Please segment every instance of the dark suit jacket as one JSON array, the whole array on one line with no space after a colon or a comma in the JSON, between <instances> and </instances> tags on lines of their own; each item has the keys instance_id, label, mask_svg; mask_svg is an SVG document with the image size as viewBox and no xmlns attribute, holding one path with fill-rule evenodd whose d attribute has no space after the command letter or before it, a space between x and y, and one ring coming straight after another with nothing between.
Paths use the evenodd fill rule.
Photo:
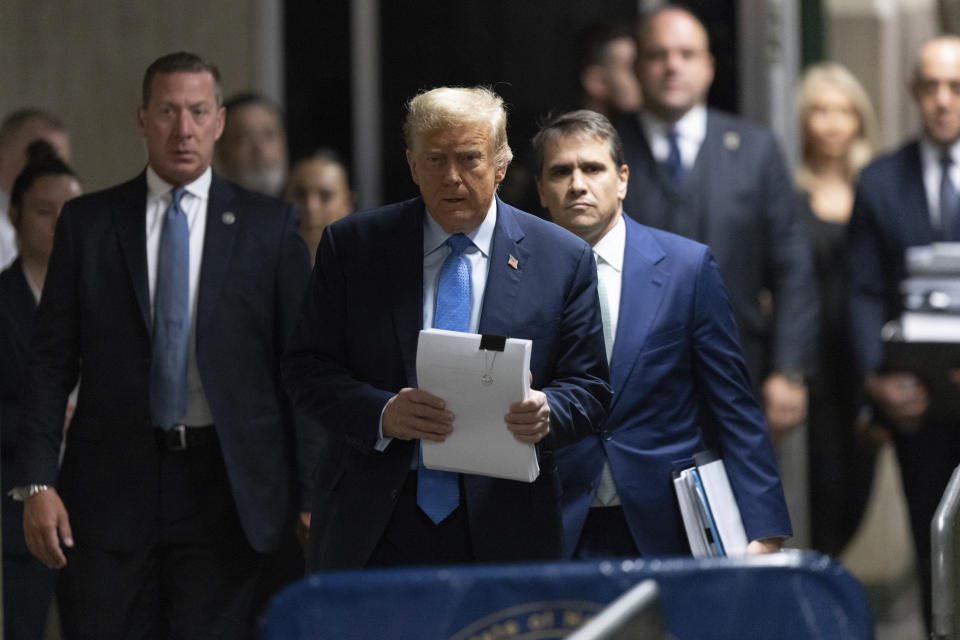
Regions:
<instances>
[{"instance_id":1,"label":"dark suit jacket","mask_svg":"<svg viewBox=\"0 0 960 640\"><path fill-rule=\"evenodd\" d=\"M929 244L937 240L937 230L932 226L925 193L919 143L914 141L894 152L877 159L862 171L857 184L853 213L848 228L848 247L850 287L851 335L858 368L861 375L876 370L882 360L881 328L885 322L899 316L902 309L900 283L906 277L904 255L906 247Z\"/></svg>"},{"instance_id":2,"label":"dark suit jacket","mask_svg":"<svg viewBox=\"0 0 960 640\"><path fill-rule=\"evenodd\" d=\"M311 531L315 568L364 567L385 528L410 467L417 442L395 440L382 452L374 451L381 413L388 399L404 387L416 387L415 359L418 335L422 327L423 201L418 198L344 219L326 229L302 313L285 360L285 378L298 409L316 419L330 438L319 465ZM534 340L531 362L532 387L545 391L551 411L551 434L539 444L541 476L531 484L465 474L464 479L466 507L475 558L479 561L512 561L557 558L560 554L559 484L553 457L554 448L596 432L610 398L593 259L589 246L564 230L499 201L479 332ZM517 268L510 268L509 256L517 257Z\"/></svg>"},{"instance_id":3,"label":"dark suit jacket","mask_svg":"<svg viewBox=\"0 0 960 640\"><path fill-rule=\"evenodd\" d=\"M128 183L69 201L59 219L46 284L36 320L19 455L20 483L56 484L66 505L76 539L89 546L123 551L136 549L153 531L157 508L158 454L149 411L149 377L151 354L151 302L148 291L145 223L146 181L144 173ZM279 375L279 360L309 274L309 258L297 231L298 216L290 205L239 188L214 175L210 188L197 306L196 335L198 368L213 417L240 518L250 544L260 552L274 549L281 530L296 510L293 472L296 468L293 423ZM82 382L61 471L57 464L65 400L79 377Z\"/></svg>"},{"instance_id":4,"label":"dark suit jacket","mask_svg":"<svg viewBox=\"0 0 960 640\"><path fill-rule=\"evenodd\" d=\"M748 369L756 386L773 370L810 372L814 366L818 300L809 241L799 216L793 185L773 136L765 129L736 117L709 109L706 136L694 165L699 177L698 209L695 231L679 229L670 211L685 197L655 161L636 114L619 119L616 124L624 143L630 174L624 210L641 223L690 237L711 247L729 291ZM771 291L774 305L772 317L765 313L761 301L763 290Z\"/></svg>"},{"instance_id":5,"label":"dark suit jacket","mask_svg":"<svg viewBox=\"0 0 960 640\"><path fill-rule=\"evenodd\" d=\"M24 555L28 553L24 538L22 524L23 505L6 495L16 484L14 461L18 442L18 434L21 412L21 395L29 342L33 327L36 303L24 275L21 262L19 258L0 274L0 428L2 460L2 488L3 494L2 529L4 554L12 553Z\"/></svg>"},{"instance_id":6,"label":"dark suit jacket","mask_svg":"<svg viewBox=\"0 0 960 640\"><path fill-rule=\"evenodd\" d=\"M671 472L675 464L704 449L702 433L703 421L715 422L725 463L749 539L792 534L776 462L762 412L753 396L742 355L727 293L708 247L684 238L640 225L625 217L627 229L618 324L611 361L611 383L615 395L600 433L557 451L557 464L562 478L565 555L573 554L599 483L604 460L608 460L630 530L639 551L645 556L690 552L673 489Z\"/></svg>"}]
</instances>

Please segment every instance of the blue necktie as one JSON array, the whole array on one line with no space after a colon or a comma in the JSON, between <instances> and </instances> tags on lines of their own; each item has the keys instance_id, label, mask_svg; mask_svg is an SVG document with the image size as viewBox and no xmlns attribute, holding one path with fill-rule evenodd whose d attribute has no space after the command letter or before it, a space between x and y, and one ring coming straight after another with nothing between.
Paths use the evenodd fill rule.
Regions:
<instances>
[{"instance_id":1,"label":"blue necktie","mask_svg":"<svg viewBox=\"0 0 960 640\"><path fill-rule=\"evenodd\" d=\"M939 193L940 201L940 223L942 239L946 241L955 241L960 240L960 224L957 223L960 216L960 198L950 176L950 170L952 163L952 158L949 153L945 153L941 158L941 180Z\"/></svg>"},{"instance_id":2,"label":"blue necktie","mask_svg":"<svg viewBox=\"0 0 960 640\"><path fill-rule=\"evenodd\" d=\"M685 170L682 161L678 144L678 133L676 127L674 126L668 130L667 135L669 146L669 153L666 160L666 168L667 172L673 181L675 185L681 185L685 176Z\"/></svg>"},{"instance_id":3,"label":"blue necktie","mask_svg":"<svg viewBox=\"0 0 960 640\"><path fill-rule=\"evenodd\" d=\"M190 322L189 313L189 229L185 214L179 204L185 191L182 187L173 190L171 203L165 213L159 245L154 300L154 321L153 344L150 377L150 404L153 423L164 429L170 429L182 419L186 411L187 387L187 353Z\"/></svg>"},{"instance_id":4,"label":"blue necktie","mask_svg":"<svg viewBox=\"0 0 960 640\"><path fill-rule=\"evenodd\" d=\"M470 239L461 232L450 236L445 243L450 247L450 252L441 267L437 283L437 299L434 317L434 328L465 332L469 331L471 304L471 270L469 261L463 254L464 250L472 244ZM417 504L434 523L439 523L452 513L459 504L458 474L450 472L429 469L423 465L422 449L419 449Z\"/></svg>"}]
</instances>

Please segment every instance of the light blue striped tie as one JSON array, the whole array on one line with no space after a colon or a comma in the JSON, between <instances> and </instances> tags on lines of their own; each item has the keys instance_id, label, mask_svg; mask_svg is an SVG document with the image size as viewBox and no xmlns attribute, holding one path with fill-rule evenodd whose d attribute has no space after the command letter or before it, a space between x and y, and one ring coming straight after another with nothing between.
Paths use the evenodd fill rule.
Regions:
<instances>
[{"instance_id":1,"label":"light blue striped tie","mask_svg":"<svg viewBox=\"0 0 960 640\"><path fill-rule=\"evenodd\" d=\"M468 237L461 233L450 235L445 244L450 247L450 252L441 267L437 283L437 299L434 317L434 328L465 332L469 331L471 304L471 272L470 263L463 253L472 243ZM417 496L417 504L434 523L439 523L452 513L459 504L458 474L450 472L429 469L423 465L422 447L419 452Z\"/></svg>"},{"instance_id":2,"label":"light blue striped tie","mask_svg":"<svg viewBox=\"0 0 960 640\"><path fill-rule=\"evenodd\" d=\"M170 429L182 419L186 411L187 387L187 354L190 323L189 304L189 229L185 214L179 204L185 191L182 187L173 190L171 203L165 213L159 245L154 300L154 324L150 381L150 404L153 423L164 429Z\"/></svg>"}]
</instances>

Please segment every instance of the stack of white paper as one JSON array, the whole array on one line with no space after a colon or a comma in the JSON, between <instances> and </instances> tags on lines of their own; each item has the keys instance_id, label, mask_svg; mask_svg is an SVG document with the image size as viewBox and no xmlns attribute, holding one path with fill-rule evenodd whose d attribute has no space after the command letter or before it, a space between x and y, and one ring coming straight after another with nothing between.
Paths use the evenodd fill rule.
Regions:
<instances>
[{"instance_id":1,"label":"stack of white paper","mask_svg":"<svg viewBox=\"0 0 960 640\"><path fill-rule=\"evenodd\" d=\"M673 480L682 518L692 554L696 557L727 556L739 556L745 553L748 542L738 507L722 460L715 451L706 451L693 456L693 466L674 472Z\"/></svg>"},{"instance_id":2,"label":"stack of white paper","mask_svg":"<svg viewBox=\"0 0 960 640\"><path fill-rule=\"evenodd\" d=\"M420 331L416 362L418 387L444 400L447 408L455 417L452 434L443 442L422 441L423 460L427 468L477 474L528 482L535 480L539 474L539 466L534 445L517 441L505 424L504 418L511 404L524 400L529 391L529 370L532 341L523 339L506 339L503 352L480 350L482 335L434 329Z\"/></svg>"}]
</instances>

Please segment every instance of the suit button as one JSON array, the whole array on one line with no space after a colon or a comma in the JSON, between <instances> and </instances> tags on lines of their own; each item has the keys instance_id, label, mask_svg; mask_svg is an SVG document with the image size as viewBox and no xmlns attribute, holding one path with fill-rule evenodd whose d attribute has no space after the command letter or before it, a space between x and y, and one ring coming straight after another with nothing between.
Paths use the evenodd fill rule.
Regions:
<instances>
[{"instance_id":1,"label":"suit button","mask_svg":"<svg viewBox=\"0 0 960 640\"><path fill-rule=\"evenodd\" d=\"M398 490L396 489L392 489L390 493L392 499L396 499L398 496Z\"/></svg>"},{"instance_id":2,"label":"suit button","mask_svg":"<svg viewBox=\"0 0 960 640\"><path fill-rule=\"evenodd\" d=\"M607 431L605 432L604 433L604 439L605 441L609 441L613 439L613 435L611 432Z\"/></svg>"}]
</instances>

